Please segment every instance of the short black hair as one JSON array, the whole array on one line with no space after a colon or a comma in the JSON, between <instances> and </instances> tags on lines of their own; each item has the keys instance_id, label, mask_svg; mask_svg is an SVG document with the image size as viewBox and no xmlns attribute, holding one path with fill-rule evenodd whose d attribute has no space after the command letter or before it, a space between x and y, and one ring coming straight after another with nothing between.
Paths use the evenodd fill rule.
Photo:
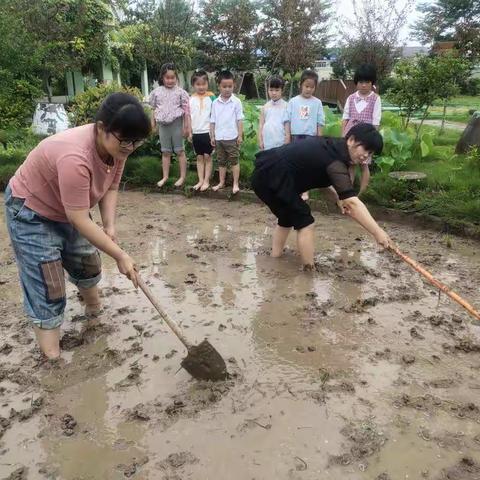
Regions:
<instances>
[{"instance_id":1,"label":"short black hair","mask_svg":"<svg viewBox=\"0 0 480 480\"><path fill-rule=\"evenodd\" d=\"M208 75L206 71L204 70L197 70L192 74L191 81L191 85L193 86L198 79L203 78L208 82Z\"/></svg>"},{"instance_id":2,"label":"short black hair","mask_svg":"<svg viewBox=\"0 0 480 480\"><path fill-rule=\"evenodd\" d=\"M268 88L278 88L283 89L285 84L284 80L281 76L275 75L268 77Z\"/></svg>"},{"instance_id":3,"label":"short black hair","mask_svg":"<svg viewBox=\"0 0 480 480\"><path fill-rule=\"evenodd\" d=\"M163 64L162 63L159 74L158 83L161 87L163 84L163 78L167 71L173 71L175 74L178 81L178 77L179 78L175 64L171 62L168 62Z\"/></svg>"},{"instance_id":4,"label":"short black hair","mask_svg":"<svg viewBox=\"0 0 480 480\"><path fill-rule=\"evenodd\" d=\"M95 122L101 121L106 132L113 132L118 134L120 138L126 140L130 139L135 140L146 138L150 134L151 126L151 122L142 105L138 99L129 94L121 92L116 92L107 96L97 111L95 118Z\"/></svg>"},{"instance_id":5,"label":"short black hair","mask_svg":"<svg viewBox=\"0 0 480 480\"><path fill-rule=\"evenodd\" d=\"M234 80L234 76L231 71L227 70L223 70L219 72L217 76L217 83L220 84L222 80Z\"/></svg>"},{"instance_id":6,"label":"short black hair","mask_svg":"<svg viewBox=\"0 0 480 480\"><path fill-rule=\"evenodd\" d=\"M355 141L363 146L366 150L375 154L376 155L380 155L383 149L383 140L382 136L374 126L370 124L366 123L359 123L352 127L347 134L345 138L347 139L353 137Z\"/></svg>"},{"instance_id":7,"label":"short black hair","mask_svg":"<svg viewBox=\"0 0 480 480\"><path fill-rule=\"evenodd\" d=\"M300 87L306 80L311 79L315 82L315 87L318 83L318 75L314 70L308 69L302 72L300 79Z\"/></svg>"},{"instance_id":8,"label":"short black hair","mask_svg":"<svg viewBox=\"0 0 480 480\"><path fill-rule=\"evenodd\" d=\"M377 79L376 69L374 65L370 64L361 64L356 70L354 76L354 82L356 86L360 81L364 81L368 82L369 81L374 85Z\"/></svg>"}]
</instances>

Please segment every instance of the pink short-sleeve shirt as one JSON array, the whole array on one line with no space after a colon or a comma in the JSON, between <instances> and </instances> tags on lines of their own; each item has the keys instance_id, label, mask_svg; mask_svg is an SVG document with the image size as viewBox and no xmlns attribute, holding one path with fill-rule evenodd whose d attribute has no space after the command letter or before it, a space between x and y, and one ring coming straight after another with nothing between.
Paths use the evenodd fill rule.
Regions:
<instances>
[{"instance_id":1,"label":"pink short-sleeve shirt","mask_svg":"<svg viewBox=\"0 0 480 480\"><path fill-rule=\"evenodd\" d=\"M96 152L94 124L89 124L64 131L43 140L31 152L10 181L13 196L25 199L25 205L40 215L54 221L68 223L65 209L74 210L89 209L93 207L101 200L108 190L118 189L124 167L126 161L114 159L114 166L107 166Z\"/></svg>"}]
</instances>

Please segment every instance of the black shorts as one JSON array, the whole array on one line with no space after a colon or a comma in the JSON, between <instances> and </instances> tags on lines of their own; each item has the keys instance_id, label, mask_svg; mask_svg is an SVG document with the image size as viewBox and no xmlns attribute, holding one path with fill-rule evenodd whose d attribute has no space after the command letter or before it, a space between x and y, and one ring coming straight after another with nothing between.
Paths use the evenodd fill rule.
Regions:
<instances>
[{"instance_id":1,"label":"black shorts","mask_svg":"<svg viewBox=\"0 0 480 480\"><path fill-rule=\"evenodd\" d=\"M192 134L193 147L196 155L212 155L213 148L211 144L210 135L209 133L204 133L200 134Z\"/></svg>"},{"instance_id":2,"label":"black shorts","mask_svg":"<svg viewBox=\"0 0 480 480\"><path fill-rule=\"evenodd\" d=\"M252 187L258 197L267 205L278 220L278 225L285 228L292 228L299 230L315 223L309 206L305 201L301 199L301 193L297 192L292 176L281 159L277 158L272 154L268 154L266 150L257 155L256 165L251 180Z\"/></svg>"}]
</instances>

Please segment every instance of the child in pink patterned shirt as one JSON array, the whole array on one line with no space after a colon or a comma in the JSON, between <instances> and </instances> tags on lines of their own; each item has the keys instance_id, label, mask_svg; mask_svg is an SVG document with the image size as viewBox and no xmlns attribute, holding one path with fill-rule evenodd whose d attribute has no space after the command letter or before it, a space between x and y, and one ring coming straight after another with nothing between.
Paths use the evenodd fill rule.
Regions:
<instances>
[{"instance_id":1,"label":"child in pink patterned shirt","mask_svg":"<svg viewBox=\"0 0 480 480\"><path fill-rule=\"evenodd\" d=\"M184 185L187 168L187 161L184 148L184 143L183 138L190 136L190 117L189 96L187 92L181 88L177 86L178 78L177 72L173 63L166 63L160 68L159 83L160 86L153 90L150 95L149 102L153 110L153 130L158 125L162 156L162 164L163 176L156 186L161 187L168 181L172 153L176 153L180 166L180 177L175 184L176 188Z\"/></svg>"},{"instance_id":2,"label":"child in pink patterned shirt","mask_svg":"<svg viewBox=\"0 0 480 480\"><path fill-rule=\"evenodd\" d=\"M367 64L361 64L354 74L354 82L357 88L356 92L348 97L344 107L342 127L342 134L344 138L351 128L360 123L365 123L372 124L378 129L381 118L381 101L379 96L373 90L376 80L376 71L374 66ZM368 185L370 176L369 165L371 162L371 158L366 162L360 165L361 173L360 190L360 194L365 191ZM355 166L350 166L350 174L353 182L355 174Z\"/></svg>"}]
</instances>

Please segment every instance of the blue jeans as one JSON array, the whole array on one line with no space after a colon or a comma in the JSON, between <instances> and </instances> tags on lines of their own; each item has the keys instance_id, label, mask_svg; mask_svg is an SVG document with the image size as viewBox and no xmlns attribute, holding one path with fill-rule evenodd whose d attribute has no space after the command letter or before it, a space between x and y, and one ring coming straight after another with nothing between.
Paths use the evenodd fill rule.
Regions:
<instances>
[{"instance_id":1,"label":"blue jeans","mask_svg":"<svg viewBox=\"0 0 480 480\"><path fill-rule=\"evenodd\" d=\"M53 329L60 326L63 321L66 302L65 269L69 275L70 281L79 287L87 289L97 285L101 278L101 262L98 250L85 239L71 224L52 221L39 215L24 205L24 199L13 197L8 185L5 191L6 222L15 255L24 296L24 307L26 313L34 325L43 329Z\"/></svg>"}]
</instances>

